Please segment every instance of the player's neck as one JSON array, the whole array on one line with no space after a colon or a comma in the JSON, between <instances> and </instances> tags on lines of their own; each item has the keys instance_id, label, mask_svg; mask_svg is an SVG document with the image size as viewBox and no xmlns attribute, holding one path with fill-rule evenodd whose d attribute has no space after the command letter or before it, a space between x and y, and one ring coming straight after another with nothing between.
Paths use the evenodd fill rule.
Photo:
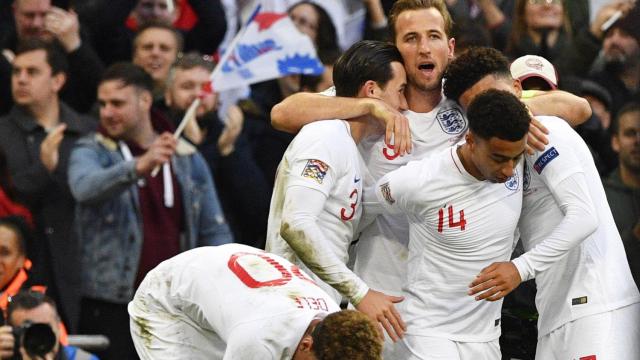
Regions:
<instances>
[{"instance_id":1,"label":"player's neck","mask_svg":"<svg viewBox=\"0 0 640 360\"><path fill-rule=\"evenodd\" d=\"M407 101L409 109L414 112L421 113L427 113L433 110L440 102L442 98L441 88L439 87L435 89L429 90L421 90L414 86L408 85L405 94Z\"/></svg>"},{"instance_id":2,"label":"player's neck","mask_svg":"<svg viewBox=\"0 0 640 360\"><path fill-rule=\"evenodd\" d=\"M480 181L484 181L486 179L482 175L478 168L474 165L472 158L469 144L466 143L457 147L456 151L461 162L465 170L471 175L475 178Z\"/></svg>"},{"instance_id":3,"label":"player's neck","mask_svg":"<svg viewBox=\"0 0 640 360\"><path fill-rule=\"evenodd\" d=\"M373 135L382 135L383 133L381 129L376 120L367 116L363 116L351 120L346 122L349 126L350 134L356 144L358 144L365 138L369 137Z\"/></svg>"}]
</instances>

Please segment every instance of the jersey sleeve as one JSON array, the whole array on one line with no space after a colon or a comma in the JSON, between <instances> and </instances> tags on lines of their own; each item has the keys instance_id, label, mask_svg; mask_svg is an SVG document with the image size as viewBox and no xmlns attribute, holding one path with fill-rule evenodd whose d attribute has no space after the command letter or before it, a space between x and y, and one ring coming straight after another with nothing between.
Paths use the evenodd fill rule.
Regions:
<instances>
[{"instance_id":1,"label":"jersey sleeve","mask_svg":"<svg viewBox=\"0 0 640 360\"><path fill-rule=\"evenodd\" d=\"M331 248L329 239L318 225L318 216L322 212L326 198L317 192L303 187L290 187L286 196L293 200L286 200L283 210L282 221L283 227L280 234L306 266L325 282L336 289L342 295L349 299L354 305L358 304L370 289L365 282L349 269L346 264L337 257Z\"/></svg>"},{"instance_id":2,"label":"jersey sleeve","mask_svg":"<svg viewBox=\"0 0 640 360\"><path fill-rule=\"evenodd\" d=\"M328 196L335 181L340 175L341 162L334 149L333 149L320 139L314 139L307 136L303 139L296 139L299 143L304 144L304 148L293 152L288 160L290 163L290 171L287 186L301 186L317 190Z\"/></svg>"},{"instance_id":3,"label":"jersey sleeve","mask_svg":"<svg viewBox=\"0 0 640 360\"><path fill-rule=\"evenodd\" d=\"M582 168L579 160L575 155L570 143L567 143L566 138L563 139L559 133L565 130L558 126L553 126L550 130L550 134L548 135L549 145L541 152L537 150L533 156L528 156L527 159L532 165L533 170L545 183L550 188L552 188L568 177L575 173L584 172ZM563 121L559 119L556 121Z\"/></svg>"},{"instance_id":4,"label":"jersey sleeve","mask_svg":"<svg viewBox=\"0 0 640 360\"><path fill-rule=\"evenodd\" d=\"M379 203L385 211L392 213L414 213L414 202L416 198L418 183L423 181L420 181L423 163L419 161L413 161L383 176L376 184L374 190Z\"/></svg>"},{"instance_id":5,"label":"jersey sleeve","mask_svg":"<svg viewBox=\"0 0 640 360\"><path fill-rule=\"evenodd\" d=\"M562 220L547 237L530 250L512 261L518 270L522 281L532 279L538 274L548 269L583 241L597 229L598 220L595 208L591 199L584 173L576 172L554 186L549 188L556 202L561 209L564 215Z\"/></svg>"}]
</instances>

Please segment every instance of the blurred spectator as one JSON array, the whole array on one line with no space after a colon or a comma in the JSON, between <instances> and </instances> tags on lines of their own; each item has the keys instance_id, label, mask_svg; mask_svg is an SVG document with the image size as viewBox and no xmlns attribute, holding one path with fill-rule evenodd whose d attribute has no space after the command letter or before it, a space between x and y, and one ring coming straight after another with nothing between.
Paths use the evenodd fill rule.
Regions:
<instances>
[{"instance_id":1,"label":"blurred spectator","mask_svg":"<svg viewBox=\"0 0 640 360\"><path fill-rule=\"evenodd\" d=\"M555 65L559 72L563 72L558 63L564 51L570 50L572 38L570 23L562 0L516 0L511 35L506 48L506 54L513 59L527 54L542 56Z\"/></svg>"},{"instance_id":2,"label":"blurred spectator","mask_svg":"<svg viewBox=\"0 0 640 360\"><path fill-rule=\"evenodd\" d=\"M82 15L89 26L93 37L96 49L102 60L107 64L131 59L132 49L132 40L136 30L147 22L163 22L175 27L184 37L184 49L212 55L216 52L225 35L227 27L224 10L220 0L182 0L174 1L173 12L169 12L167 6L167 0L95 0L97 4L89 8ZM187 28L177 27L173 21L182 19L188 17L192 26ZM136 21L133 27L127 27L126 20L131 14Z\"/></svg>"},{"instance_id":3,"label":"blurred spectator","mask_svg":"<svg viewBox=\"0 0 640 360\"><path fill-rule=\"evenodd\" d=\"M197 144L212 172L214 182L227 218L237 242L264 249L265 234L270 200L268 196L270 190L264 176L253 157L246 135L242 133L243 123L243 114L237 106L233 105L228 109L224 122L217 115L217 93L208 91L209 80L214 64L194 52L180 58L171 70L165 94L165 102L176 127L192 102L198 97L202 99L196 114L197 121L190 121L185 130L185 136ZM198 135L190 136L190 130Z\"/></svg>"},{"instance_id":4,"label":"blurred spectator","mask_svg":"<svg viewBox=\"0 0 640 360\"><path fill-rule=\"evenodd\" d=\"M314 43L320 59L323 63L326 63L325 59L330 58L336 58L336 54L341 52L338 45L336 29L332 20L326 11L320 6L310 1L302 1L289 8L288 13L293 22L300 31L308 35Z\"/></svg>"},{"instance_id":5,"label":"blurred spectator","mask_svg":"<svg viewBox=\"0 0 640 360\"><path fill-rule=\"evenodd\" d=\"M99 357L107 359L130 359L136 357L130 335L127 305L146 273L161 262L185 250L199 246L224 244L233 240L221 210L207 165L194 146L182 139L176 140L167 130L173 127L151 112L153 80L141 67L128 63L116 63L106 70L98 89L100 108L100 131L80 140L72 152L69 168L69 185L78 205L76 209L76 231L81 242L82 274L82 299L80 321L80 332L107 335L112 345ZM157 166L162 170L155 178L150 174Z\"/></svg>"},{"instance_id":6,"label":"blurred spectator","mask_svg":"<svg viewBox=\"0 0 640 360\"><path fill-rule=\"evenodd\" d=\"M607 90L595 82L588 80L579 80L579 84L574 93L585 98L589 103L593 111L591 118L576 128L576 130L581 136L592 150L592 154L598 170L601 176L607 176L613 169L617 167L618 161L617 157L611 146L611 135L610 131L611 121L611 107L612 101L611 96Z\"/></svg>"},{"instance_id":7,"label":"blurred spectator","mask_svg":"<svg viewBox=\"0 0 640 360\"><path fill-rule=\"evenodd\" d=\"M11 97L11 64L8 58L4 54L0 53L0 116L4 115L9 111L13 104Z\"/></svg>"},{"instance_id":8,"label":"blurred spectator","mask_svg":"<svg viewBox=\"0 0 640 360\"><path fill-rule=\"evenodd\" d=\"M548 60L543 57L534 55L525 55L514 60L510 66L510 71L513 78L519 80L524 91L525 90L538 90L547 91L556 89L558 83L557 74L555 68Z\"/></svg>"},{"instance_id":9,"label":"blurred spectator","mask_svg":"<svg viewBox=\"0 0 640 360\"><path fill-rule=\"evenodd\" d=\"M496 48L501 50L505 48L509 32L514 6L513 1L497 0L446 0L447 5L454 21L456 38L456 52L461 53L463 48L467 48L469 40L476 39L480 44L471 43L475 46L488 46L492 44ZM459 49L459 37L463 38L463 46Z\"/></svg>"},{"instance_id":10,"label":"blurred spectator","mask_svg":"<svg viewBox=\"0 0 640 360\"><path fill-rule=\"evenodd\" d=\"M52 299L40 292L28 291L23 291L12 297L8 310L7 321L9 326L0 327L0 347L0 355L13 353L16 342L12 333L11 327L19 327L25 325L26 321L32 324L45 324L49 326L55 338L55 343L53 348L49 353L45 355L44 359L59 360L97 360L97 357L73 346L63 345L60 331L61 320L57 312L55 303ZM26 360L37 359L41 357L30 356L26 350L23 343L19 348L20 354L13 354L18 358Z\"/></svg>"},{"instance_id":11,"label":"blurred spectator","mask_svg":"<svg viewBox=\"0 0 640 360\"><path fill-rule=\"evenodd\" d=\"M7 158L5 153L0 147L0 217L12 215L20 216L31 226L33 226L33 220L31 212L22 204L16 200L16 191L9 171Z\"/></svg>"},{"instance_id":12,"label":"blurred spectator","mask_svg":"<svg viewBox=\"0 0 640 360\"><path fill-rule=\"evenodd\" d=\"M133 45L134 47L132 59L133 63L143 68L152 78L154 82L153 96L154 101L163 99L166 81L171 67L178 57L182 50L183 44L182 36L172 26L162 23L151 23L141 28L134 39Z\"/></svg>"},{"instance_id":13,"label":"blurred spectator","mask_svg":"<svg viewBox=\"0 0 640 360\"><path fill-rule=\"evenodd\" d=\"M31 267L31 263L26 254L26 246L27 242L31 241L31 231L23 218L16 216L0 217L0 307L3 316L6 315L6 311L9 299L31 283L28 272Z\"/></svg>"},{"instance_id":14,"label":"blurred spectator","mask_svg":"<svg viewBox=\"0 0 640 360\"><path fill-rule=\"evenodd\" d=\"M611 113L615 116L623 105L637 97L640 92L640 6L637 6L617 21L606 31L603 44L603 55L605 63L604 69L593 74L593 79L610 92L612 99Z\"/></svg>"},{"instance_id":15,"label":"blurred spectator","mask_svg":"<svg viewBox=\"0 0 640 360\"><path fill-rule=\"evenodd\" d=\"M67 184L67 171L69 155L76 140L94 128L96 123L91 119L79 115L59 99L59 92L65 83L67 67L65 55L55 44L38 39L30 39L20 44L13 63L12 90L15 105L9 114L0 120L0 146L7 156L9 170L13 179L17 196L23 200L34 216L36 229L34 246L27 249L34 263L34 277L46 284L54 297L61 305L61 313L66 324L73 330L78 315L79 273L78 242L72 231L74 203Z\"/></svg>"},{"instance_id":16,"label":"blurred spectator","mask_svg":"<svg viewBox=\"0 0 640 360\"><path fill-rule=\"evenodd\" d=\"M71 70L68 72L67 81L60 94L62 99L78 112L88 112L96 98L96 89L100 75L103 70L103 64L87 40L85 36L81 36L81 29L77 14L72 10L65 10L51 5L51 0L15 0L13 7L15 26L0 45L0 49L6 49L15 52L19 42L32 38L36 38L48 41L57 40L63 47L67 55Z\"/></svg>"},{"instance_id":17,"label":"blurred spectator","mask_svg":"<svg viewBox=\"0 0 640 360\"><path fill-rule=\"evenodd\" d=\"M604 182L606 193L611 210L624 244L628 260L636 285L640 287L640 103L633 102L626 105L621 109L612 126L612 147L619 155L619 166Z\"/></svg>"}]
</instances>

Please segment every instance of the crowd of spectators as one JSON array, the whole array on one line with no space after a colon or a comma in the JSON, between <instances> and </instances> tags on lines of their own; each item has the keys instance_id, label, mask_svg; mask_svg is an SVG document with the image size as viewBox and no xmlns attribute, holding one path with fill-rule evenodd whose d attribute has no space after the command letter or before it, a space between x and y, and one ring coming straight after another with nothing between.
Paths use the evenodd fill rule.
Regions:
<instances>
[{"instance_id":1,"label":"crowd of spectators","mask_svg":"<svg viewBox=\"0 0 640 360\"><path fill-rule=\"evenodd\" d=\"M113 346L101 358L131 358L133 349L117 333L127 333L126 305L146 271L172 255L195 246L235 241L263 249L271 193L278 164L293 136L271 127L270 108L288 96L299 91L319 92L332 85L332 66L345 48L358 39L387 40L387 14L394 0L262 0L263 10L287 11L294 24L313 41L326 72L318 76L288 76L220 94L203 89L216 62L257 2L249 0L0 0L0 218L0 247L11 247L14 258L2 278L2 301L16 277L24 276L24 286L40 284L55 301L62 322L70 332L110 332ZM594 113L578 130L590 147L603 180L636 282L640 281L640 21L640 7L631 0L444 0L453 16L457 53L470 46L493 46L513 60L523 55L541 55L555 66L555 86L588 99ZM202 98L194 121L185 129L184 138L177 141L170 136L194 99ZM142 180L173 154L175 160L149 181ZM146 159L142 167L132 166L131 156Z\"/></svg>"}]
</instances>

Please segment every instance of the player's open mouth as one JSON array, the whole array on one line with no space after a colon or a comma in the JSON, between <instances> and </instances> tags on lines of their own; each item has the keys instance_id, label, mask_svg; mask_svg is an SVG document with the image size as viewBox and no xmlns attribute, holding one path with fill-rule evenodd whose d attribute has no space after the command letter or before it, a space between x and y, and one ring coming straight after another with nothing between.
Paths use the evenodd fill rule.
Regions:
<instances>
[{"instance_id":1,"label":"player's open mouth","mask_svg":"<svg viewBox=\"0 0 640 360\"><path fill-rule=\"evenodd\" d=\"M420 63L418 67L421 72L433 72L435 68L435 64L431 63Z\"/></svg>"}]
</instances>

